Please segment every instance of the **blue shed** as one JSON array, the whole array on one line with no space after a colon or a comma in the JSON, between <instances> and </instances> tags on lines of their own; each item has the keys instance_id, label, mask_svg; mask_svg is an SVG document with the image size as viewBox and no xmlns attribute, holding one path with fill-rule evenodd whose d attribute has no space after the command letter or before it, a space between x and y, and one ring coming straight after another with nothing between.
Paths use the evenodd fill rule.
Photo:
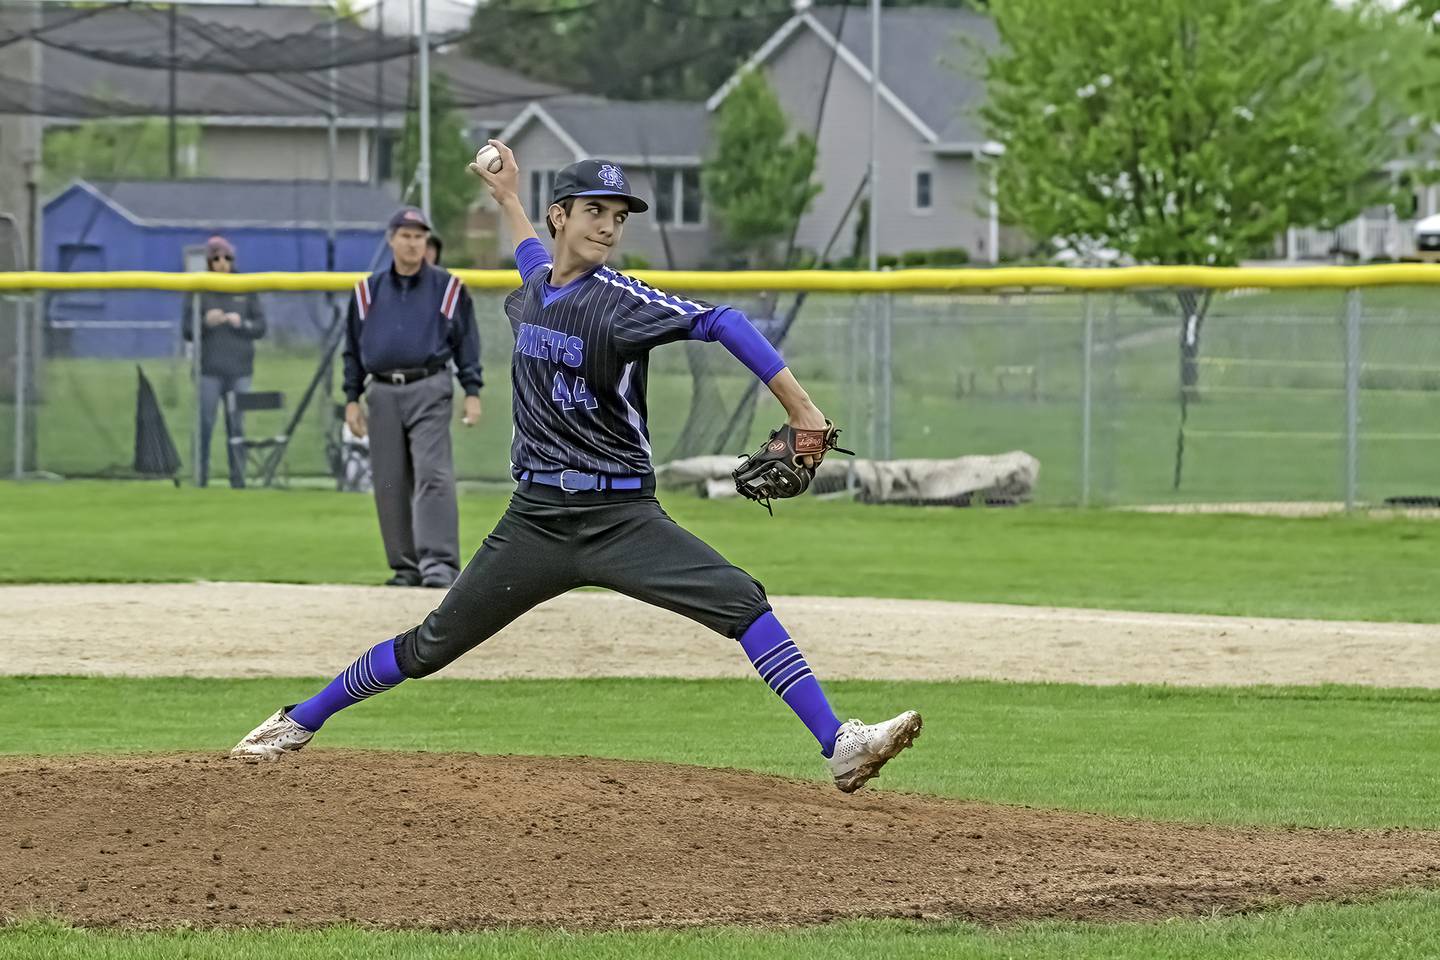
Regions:
<instances>
[{"instance_id":1,"label":"blue shed","mask_svg":"<svg viewBox=\"0 0 1440 960\"><path fill-rule=\"evenodd\" d=\"M78 179L44 205L42 269L55 271L130 270L178 271L204 269L203 246L210 235L222 234L237 248L237 272L326 271L329 198L327 182L195 179L174 181L123 181L94 184ZM172 355L178 350L183 294L160 291L68 291L50 296L46 311L49 352L72 356L142 357ZM335 270L369 271L389 254L384 242L385 225L398 203L391 191L365 183L338 183ZM314 314L324 306L314 294L267 295L267 315L275 335L314 337L325 321Z\"/></svg>"}]
</instances>

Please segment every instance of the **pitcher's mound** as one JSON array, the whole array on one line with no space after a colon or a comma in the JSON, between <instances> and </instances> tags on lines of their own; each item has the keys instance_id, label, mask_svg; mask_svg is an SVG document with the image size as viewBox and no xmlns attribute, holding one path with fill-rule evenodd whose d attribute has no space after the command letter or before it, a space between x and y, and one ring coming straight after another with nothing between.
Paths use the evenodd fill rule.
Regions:
<instances>
[{"instance_id":1,"label":"pitcher's mound","mask_svg":"<svg viewBox=\"0 0 1440 960\"><path fill-rule=\"evenodd\" d=\"M0 918L44 913L84 924L227 926L351 922L401 927L479 928L506 924L586 928L715 923L791 924L860 916L952 917L994 922L1034 918L1145 920L1351 895L1404 885L1440 885L1440 832L1264 830L1175 825L867 791L846 798L829 786L730 770L608 760L312 750L273 764L250 765L209 756L0 760Z\"/></svg>"}]
</instances>

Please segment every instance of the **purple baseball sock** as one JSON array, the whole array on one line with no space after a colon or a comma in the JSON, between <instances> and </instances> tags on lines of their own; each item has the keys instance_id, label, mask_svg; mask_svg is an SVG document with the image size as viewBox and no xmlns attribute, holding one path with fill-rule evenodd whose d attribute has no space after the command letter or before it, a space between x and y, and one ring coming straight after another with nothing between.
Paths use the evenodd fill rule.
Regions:
<instances>
[{"instance_id":1,"label":"purple baseball sock","mask_svg":"<svg viewBox=\"0 0 1440 960\"><path fill-rule=\"evenodd\" d=\"M773 613L766 612L751 625L739 639L742 648L763 680L777 693L807 727L821 745L823 756L830 757L841 724L831 708L820 685L800 651Z\"/></svg>"},{"instance_id":2,"label":"purple baseball sock","mask_svg":"<svg viewBox=\"0 0 1440 960\"><path fill-rule=\"evenodd\" d=\"M288 710L286 715L308 731L317 731L334 713L397 685L406 678L396 662L393 639L384 641L367 651L316 695Z\"/></svg>"}]
</instances>

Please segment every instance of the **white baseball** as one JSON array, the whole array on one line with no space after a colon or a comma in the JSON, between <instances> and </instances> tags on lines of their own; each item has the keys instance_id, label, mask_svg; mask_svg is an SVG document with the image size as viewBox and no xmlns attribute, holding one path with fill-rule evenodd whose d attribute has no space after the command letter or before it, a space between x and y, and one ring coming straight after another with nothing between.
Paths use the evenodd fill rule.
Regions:
<instances>
[{"instance_id":1,"label":"white baseball","mask_svg":"<svg viewBox=\"0 0 1440 960\"><path fill-rule=\"evenodd\" d=\"M503 160L497 148L487 143L476 153L475 160L476 166L491 173L498 173L503 167Z\"/></svg>"}]
</instances>

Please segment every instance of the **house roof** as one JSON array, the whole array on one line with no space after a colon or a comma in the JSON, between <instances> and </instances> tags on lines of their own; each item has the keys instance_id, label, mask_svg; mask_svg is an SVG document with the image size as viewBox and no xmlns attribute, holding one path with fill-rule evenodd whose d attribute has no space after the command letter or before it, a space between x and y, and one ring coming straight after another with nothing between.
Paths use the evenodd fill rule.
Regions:
<instances>
[{"instance_id":1,"label":"house roof","mask_svg":"<svg viewBox=\"0 0 1440 960\"><path fill-rule=\"evenodd\" d=\"M330 103L330 62L335 62L338 111L345 125L374 125L377 111L388 114L389 125L398 125L412 86L414 38L380 34L345 20L337 23L333 61L329 44L330 19L323 11L270 6L216 7L191 5L178 19L176 46L176 113L189 117L273 118L282 125L324 123ZM119 6L81 12L59 5L47 9L39 88L22 76L0 75L0 111L74 118L165 115L169 108L169 30L166 12L142 7ZM433 70L449 79L451 92L474 124L504 125L532 100L567 94L566 90L450 50L433 54ZM0 40L7 34L0 22Z\"/></svg>"},{"instance_id":2,"label":"house roof","mask_svg":"<svg viewBox=\"0 0 1440 960\"><path fill-rule=\"evenodd\" d=\"M118 214L138 225L228 229L264 227L326 228L329 223L328 185L318 181L240 180L199 178L175 181L108 181L99 185L80 180L46 204L47 209L79 189L99 198ZM337 227L348 229L382 229L399 204L391 192L367 183L340 182L336 188Z\"/></svg>"},{"instance_id":3,"label":"house roof","mask_svg":"<svg viewBox=\"0 0 1440 960\"><path fill-rule=\"evenodd\" d=\"M961 9L910 7L883 10L881 22L880 76L882 96L910 122L925 139L937 146L977 148L986 138L975 112L984 101L984 86L980 71L982 64L967 39L987 51L1000 43L992 20L983 14ZM833 47L838 41L840 62L870 83L871 27L869 14L859 9L828 7L812 9L789 20L706 104L716 109L742 73L777 56L800 30L809 29Z\"/></svg>"},{"instance_id":4,"label":"house roof","mask_svg":"<svg viewBox=\"0 0 1440 960\"><path fill-rule=\"evenodd\" d=\"M613 101L596 98L569 97L530 104L502 134L502 138L512 137L531 123L543 123L579 157L597 157L634 164L674 164L699 163L709 145L709 115L703 103L684 101Z\"/></svg>"}]
</instances>

